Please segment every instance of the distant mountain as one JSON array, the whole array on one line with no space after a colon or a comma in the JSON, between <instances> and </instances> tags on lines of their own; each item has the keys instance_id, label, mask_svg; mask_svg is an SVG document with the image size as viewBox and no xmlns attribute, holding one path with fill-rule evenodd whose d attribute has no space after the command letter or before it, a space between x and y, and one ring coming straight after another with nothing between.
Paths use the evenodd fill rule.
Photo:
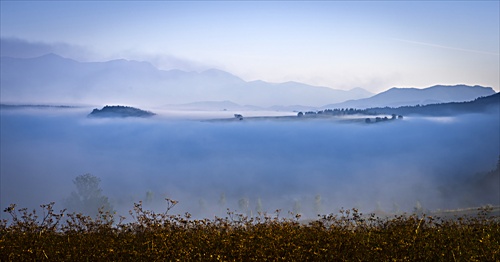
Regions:
<instances>
[{"instance_id":1,"label":"distant mountain","mask_svg":"<svg viewBox=\"0 0 500 262\"><path fill-rule=\"evenodd\" d=\"M87 116L92 117L101 117L99 118L107 117L105 118L114 117L150 117L155 115L154 113L147 111L142 110L137 108L125 106L106 106L101 109L100 110L96 108Z\"/></svg>"},{"instance_id":2,"label":"distant mountain","mask_svg":"<svg viewBox=\"0 0 500 262\"><path fill-rule=\"evenodd\" d=\"M345 102L326 105L324 108L356 108L360 109L378 107L394 107L431 104L454 102L460 102L473 100L479 97L491 95L496 92L490 87L459 85L450 86L440 85L434 86L422 89L412 88L393 88L368 98L347 101Z\"/></svg>"},{"instance_id":3,"label":"distant mountain","mask_svg":"<svg viewBox=\"0 0 500 262\"><path fill-rule=\"evenodd\" d=\"M191 103L182 104L166 105L161 107L166 109L185 110L222 111L226 110L235 111L235 110L250 111L289 111L287 112L296 111L302 111L317 110L317 107L311 107L298 105L280 106L262 107L250 105L241 105L234 103L230 101L203 101Z\"/></svg>"},{"instance_id":4,"label":"distant mountain","mask_svg":"<svg viewBox=\"0 0 500 262\"><path fill-rule=\"evenodd\" d=\"M51 109L55 108L60 109L65 109L80 108L77 106L57 105L34 105L14 104L0 104L0 109L24 109L28 108L41 109Z\"/></svg>"},{"instance_id":5,"label":"distant mountain","mask_svg":"<svg viewBox=\"0 0 500 262\"><path fill-rule=\"evenodd\" d=\"M492 95L478 98L474 100L465 102L455 102L435 104L411 106L406 106L395 108L386 107L380 108L370 108L365 110L365 113L370 114L388 114L411 115L447 116L455 115L459 114L491 112L500 113L500 93L495 93Z\"/></svg>"},{"instance_id":6,"label":"distant mountain","mask_svg":"<svg viewBox=\"0 0 500 262\"><path fill-rule=\"evenodd\" d=\"M199 72L187 72L179 70L160 70L149 63L124 60L115 60L104 62L80 62L62 57L55 54L49 54L40 57L23 59L19 58L1 57L0 74L1 93L0 102L7 103L47 104L52 103L121 104L126 103L153 106L188 103L200 101L230 101L242 105L252 105L266 107L277 105L287 106L292 105L319 106L329 103L337 103L352 99L366 98L374 94L359 88L347 91L308 85L296 82L278 83L270 83L262 81L247 82L229 73L215 69Z\"/></svg>"},{"instance_id":7,"label":"distant mountain","mask_svg":"<svg viewBox=\"0 0 500 262\"><path fill-rule=\"evenodd\" d=\"M185 110L191 110L214 111L223 111L228 110L232 111L237 110L264 110L264 108L255 106L247 105L241 105L234 103L230 101L201 101L197 102L182 104L172 104L163 106L161 107L166 109Z\"/></svg>"}]
</instances>

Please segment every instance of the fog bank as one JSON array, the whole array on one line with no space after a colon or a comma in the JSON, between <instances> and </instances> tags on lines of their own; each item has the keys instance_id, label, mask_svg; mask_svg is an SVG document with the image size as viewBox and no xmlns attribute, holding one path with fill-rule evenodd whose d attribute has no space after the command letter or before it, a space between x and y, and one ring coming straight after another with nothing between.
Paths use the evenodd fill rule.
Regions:
<instances>
[{"instance_id":1,"label":"fog bank","mask_svg":"<svg viewBox=\"0 0 500 262\"><path fill-rule=\"evenodd\" d=\"M34 207L54 200L61 208L63 201L75 189L71 181L78 175L89 173L101 178L101 187L119 213L124 214L133 207L132 203L146 199L147 191L152 197L144 204L146 208L162 211L165 207L163 198L168 197L181 201L172 212L181 213L188 211L196 216L210 217L224 215L226 208L254 214L258 211L272 212L277 209L299 212L310 218L319 213L336 213L339 208L359 207L363 212L380 211L389 212L412 211L418 202L426 209L449 209L491 203L500 190L463 197L456 184L476 179L477 173L494 169L500 153L500 128L498 112L442 118L428 118L412 117L380 124L340 123L323 119L316 121L252 121L214 122L174 119L160 115L149 119L89 119L83 110L55 110L48 113L1 110L1 170L1 210L12 202L24 207Z\"/></svg>"}]
</instances>

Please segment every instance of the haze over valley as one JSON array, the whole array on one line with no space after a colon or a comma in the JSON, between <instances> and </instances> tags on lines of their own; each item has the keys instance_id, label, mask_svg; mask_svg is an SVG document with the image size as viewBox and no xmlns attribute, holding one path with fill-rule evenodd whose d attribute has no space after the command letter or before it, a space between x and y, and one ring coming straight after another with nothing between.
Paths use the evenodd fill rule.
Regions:
<instances>
[{"instance_id":1,"label":"haze over valley","mask_svg":"<svg viewBox=\"0 0 500 262\"><path fill-rule=\"evenodd\" d=\"M499 122L500 102L497 94L470 102L429 105L431 114L426 106L413 107L414 111L405 115L403 120L370 125L363 121L345 122L345 118L376 117L371 115L350 115L321 118L298 117L296 112L246 111L242 121L234 121L233 113L242 108L206 111L197 110L190 114L166 109L155 111L156 115L146 118L89 118L92 107L2 105L1 112L2 207L14 202L24 206L34 207L41 201L63 203L74 189L72 181L77 176L88 172L102 179L102 189L115 209L124 215L136 201L145 201L145 207L160 211L164 208L164 197L172 198L181 201L177 211L190 212L197 217L223 216L227 208L248 214L260 212L272 212L277 209L299 213L310 219L319 213L330 213L347 206L381 214L413 212L418 206L428 211L465 208L489 204L495 205L499 195L496 166L499 154ZM409 107L370 109L387 116ZM252 112L257 116L267 115L267 120L252 121ZM289 116L288 121L280 121L273 116ZM233 121L204 121L211 119L228 120ZM222 103L228 107L235 104Z\"/></svg>"},{"instance_id":2,"label":"haze over valley","mask_svg":"<svg viewBox=\"0 0 500 262\"><path fill-rule=\"evenodd\" d=\"M164 205L163 198L168 197L180 200L179 211L188 211L198 216L224 215L226 207L242 212L273 211L278 208L302 213L313 218L317 212L335 212L342 207L358 207L369 212L377 210L387 212L411 212L418 202L428 210L462 208L496 203L499 188L466 188L471 179L483 185L480 174L494 169L499 156L498 107L486 113L432 118L407 117L401 121L371 125L359 123L339 123L330 120L308 121L264 121L212 122L177 120L169 120L159 117L144 119L87 119L88 110L79 109L40 109L32 111L2 109L1 143L2 207L14 202L22 206L34 207L40 202L54 201L61 203L74 189L71 181L78 175L88 173L102 178L102 190L117 210L123 212L131 207L133 202L146 201L147 191L154 196L146 207L161 210ZM249 205L245 211L238 203L242 199L247 199Z\"/></svg>"}]
</instances>

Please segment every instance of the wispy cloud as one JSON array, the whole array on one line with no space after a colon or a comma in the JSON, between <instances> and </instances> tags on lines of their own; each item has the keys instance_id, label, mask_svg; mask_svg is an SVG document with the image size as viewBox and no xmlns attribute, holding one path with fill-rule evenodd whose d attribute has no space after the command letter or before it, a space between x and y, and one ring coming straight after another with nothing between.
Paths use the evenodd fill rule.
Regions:
<instances>
[{"instance_id":1,"label":"wispy cloud","mask_svg":"<svg viewBox=\"0 0 500 262\"><path fill-rule=\"evenodd\" d=\"M396 41L408 43L417 45L426 46L444 49L459 51L473 53L487 55L491 55L498 56L500 55L499 53L483 51L479 50L468 49L456 47L440 45L436 44L430 43L421 42L408 40L394 38L390 38Z\"/></svg>"}]
</instances>

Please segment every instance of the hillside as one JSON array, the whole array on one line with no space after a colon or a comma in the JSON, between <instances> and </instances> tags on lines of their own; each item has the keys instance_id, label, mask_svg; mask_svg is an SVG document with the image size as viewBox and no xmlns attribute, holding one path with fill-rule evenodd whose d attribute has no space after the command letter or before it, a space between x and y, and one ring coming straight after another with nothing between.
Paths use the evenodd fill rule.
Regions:
<instances>
[{"instance_id":1,"label":"hillside","mask_svg":"<svg viewBox=\"0 0 500 262\"><path fill-rule=\"evenodd\" d=\"M378 107L395 107L421 105L455 102L463 102L473 100L477 98L494 94L495 92L491 87L459 85L448 86L444 85L437 85L430 87L421 89L413 88L393 88L368 98L347 101L342 103L330 104L323 107L326 108L356 108L360 109Z\"/></svg>"},{"instance_id":2,"label":"hillside","mask_svg":"<svg viewBox=\"0 0 500 262\"><path fill-rule=\"evenodd\" d=\"M154 113L147 111L142 110L137 108L124 106L105 106L100 110L96 108L87 116L92 117L127 117L150 117L155 115Z\"/></svg>"},{"instance_id":3,"label":"hillside","mask_svg":"<svg viewBox=\"0 0 500 262\"><path fill-rule=\"evenodd\" d=\"M492 95L478 98L474 100L466 102L456 102L426 105L406 106L394 108L389 107L377 108L370 108L365 111L374 114L381 114L418 115L441 116L446 116L469 113L482 113L493 110L496 112L500 112L500 93L496 93Z\"/></svg>"}]
</instances>

